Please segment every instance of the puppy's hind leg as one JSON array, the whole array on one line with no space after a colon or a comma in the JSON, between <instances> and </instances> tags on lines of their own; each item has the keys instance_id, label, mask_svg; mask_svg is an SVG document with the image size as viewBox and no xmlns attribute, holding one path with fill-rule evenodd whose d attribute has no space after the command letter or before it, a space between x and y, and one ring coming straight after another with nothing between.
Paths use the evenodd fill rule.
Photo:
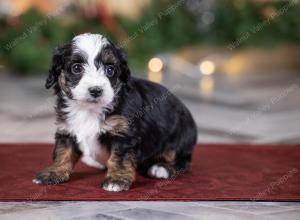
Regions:
<instances>
[{"instance_id":1,"label":"puppy's hind leg","mask_svg":"<svg viewBox=\"0 0 300 220\"><path fill-rule=\"evenodd\" d=\"M178 176L180 174L186 171L189 167L191 160L191 154L187 155L183 154L179 154L174 151L170 150L165 152L164 152L150 168L149 168L147 173L149 177L161 179L165 179Z\"/></svg>"},{"instance_id":2,"label":"puppy's hind leg","mask_svg":"<svg viewBox=\"0 0 300 220\"><path fill-rule=\"evenodd\" d=\"M35 179L33 179L33 183L40 184L56 184L64 182L69 180L72 170L79 158L81 154L76 148L74 140L73 141L69 135L58 134L57 132L56 137L56 143L53 156L54 157L54 161L52 165L37 173Z\"/></svg>"},{"instance_id":3,"label":"puppy's hind leg","mask_svg":"<svg viewBox=\"0 0 300 220\"><path fill-rule=\"evenodd\" d=\"M172 150L169 150L157 156L157 158L153 161L155 161L148 169L147 174L149 177L161 179L166 179L174 175L176 172L174 165L175 163L176 152Z\"/></svg>"}]
</instances>

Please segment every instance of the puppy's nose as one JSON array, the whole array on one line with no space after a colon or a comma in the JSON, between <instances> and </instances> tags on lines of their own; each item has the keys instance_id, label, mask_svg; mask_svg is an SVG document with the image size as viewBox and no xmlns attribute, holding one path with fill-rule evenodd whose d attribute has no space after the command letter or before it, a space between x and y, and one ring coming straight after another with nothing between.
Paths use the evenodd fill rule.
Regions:
<instances>
[{"instance_id":1,"label":"puppy's nose","mask_svg":"<svg viewBox=\"0 0 300 220\"><path fill-rule=\"evenodd\" d=\"M88 89L88 90L91 96L95 98L96 98L102 95L103 91L103 90L102 88L98 86L95 86Z\"/></svg>"}]
</instances>

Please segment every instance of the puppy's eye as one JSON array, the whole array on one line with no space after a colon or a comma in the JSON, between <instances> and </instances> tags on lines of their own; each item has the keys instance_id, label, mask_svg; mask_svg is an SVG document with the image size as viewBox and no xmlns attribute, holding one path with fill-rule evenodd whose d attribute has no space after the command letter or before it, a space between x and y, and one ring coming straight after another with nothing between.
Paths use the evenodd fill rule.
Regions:
<instances>
[{"instance_id":1,"label":"puppy's eye","mask_svg":"<svg viewBox=\"0 0 300 220\"><path fill-rule=\"evenodd\" d=\"M82 73L84 68L83 68L81 64L77 63L76 63L72 65L71 70L73 74L81 74Z\"/></svg>"},{"instance_id":2,"label":"puppy's eye","mask_svg":"<svg viewBox=\"0 0 300 220\"><path fill-rule=\"evenodd\" d=\"M114 67L110 65L111 66L107 66L105 70L105 74L109 77L113 77L115 73L115 68Z\"/></svg>"}]
</instances>

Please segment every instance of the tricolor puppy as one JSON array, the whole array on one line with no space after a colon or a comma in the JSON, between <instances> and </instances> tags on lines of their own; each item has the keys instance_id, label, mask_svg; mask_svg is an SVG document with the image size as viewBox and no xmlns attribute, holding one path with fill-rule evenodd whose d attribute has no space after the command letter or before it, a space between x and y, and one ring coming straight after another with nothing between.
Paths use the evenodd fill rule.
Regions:
<instances>
[{"instance_id":1,"label":"tricolor puppy","mask_svg":"<svg viewBox=\"0 0 300 220\"><path fill-rule=\"evenodd\" d=\"M134 180L136 172L154 178L169 178L188 169L192 158L192 152L196 142L197 133L195 123L188 109L172 94L166 88L154 83L131 77L126 58L124 53L101 35L95 34L83 34L77 36L69 43L57 48L54 53L45 88L53 88L57 97L56 110L58 126L55 137L55 147L53 157L54 163L37 174L33 182L39 184L55 184L68 181L73 168L79 158L88 165L101 169L107 168L107 174L102 184L103 189L110 191L117 191L128 190Z\"/></svg>"}]
</instances>

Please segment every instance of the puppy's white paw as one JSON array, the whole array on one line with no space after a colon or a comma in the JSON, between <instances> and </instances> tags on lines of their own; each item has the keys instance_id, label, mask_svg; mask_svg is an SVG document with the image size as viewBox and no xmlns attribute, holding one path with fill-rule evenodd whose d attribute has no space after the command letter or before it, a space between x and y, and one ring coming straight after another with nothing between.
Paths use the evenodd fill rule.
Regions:
<instances>
[{"instance_id":1,"label":"puppy's white paw","mask_svg":"<svg viewBox=\"0 0 300 220\"><path fill-rule=\"evenodd\" d=\"M165 179L169 178L169 173L167 169L165 167L157 165L154 165L150 167L148 171L148 175L151 177L163 179Z\"/></svg>"},{"instance_id":2,"label":"puppy's white paw","mask_svg":"<svg viewBox=\"0 0 300 220\"><path fill-rule=\"evenodd\" d=\"M41 181L37 179L33 179L32 182L32 183L37 184L42 184L42 181Z\"/></svg>"},{"instance_id":3,"label":"puppy's white paw","mask_svg":"<svg viewBox=\"0 0 300 220\"><path fill-rule=\"evenodd\" d=\"M102 184L102 188L107 191L116 192L124 191L129 190L130 187L132 182L131 180L121 179L115 179L111 177L107 177L103 182Z\"/></svg>"},{"instance_id":4,"label":"puppy's white paw","mask_svg":"<svg viewBox=\"0 0 300 220\"><path fill-rule=\"evenodd\" d=\"M115 183L110 183L107 185L103 186L103 189L107 191L118 192L122 191L123 190L121 186Z\"/></svg>"}]
</instances>

